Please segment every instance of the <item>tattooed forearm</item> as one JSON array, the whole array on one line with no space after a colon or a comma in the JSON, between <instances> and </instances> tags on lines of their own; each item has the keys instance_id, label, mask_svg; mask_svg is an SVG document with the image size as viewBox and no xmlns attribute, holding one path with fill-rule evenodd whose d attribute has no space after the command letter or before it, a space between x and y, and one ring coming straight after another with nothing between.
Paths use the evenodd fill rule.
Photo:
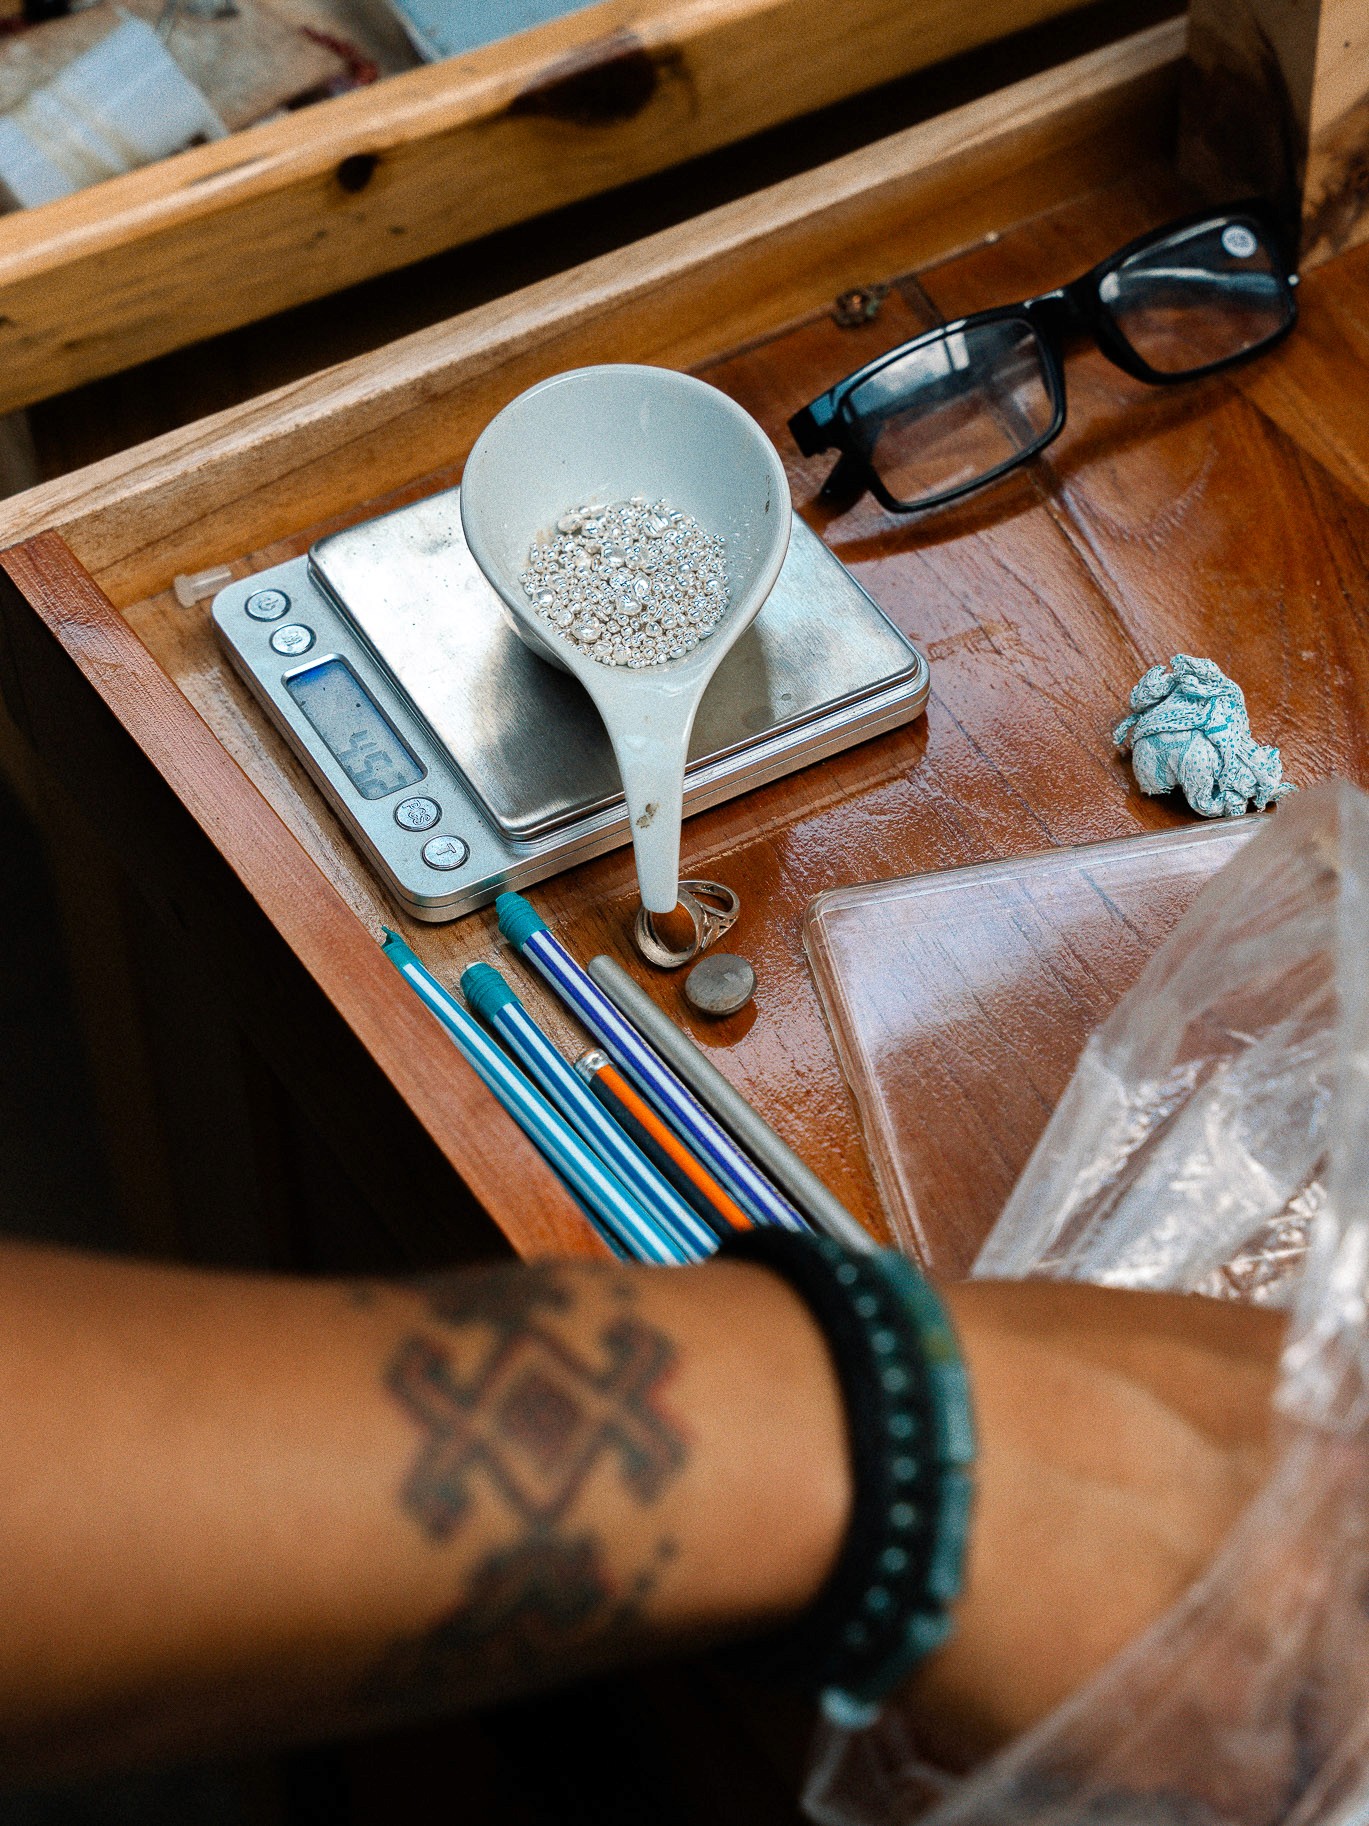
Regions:
<instances>
[{"instance_id":1,"label":"tattooed forearm","mask_svg":"<svg viewBox=\"0 0 1369 1826\"><path fill-rule=\"evenodd\" d=\"M427 1633L396 1645L367 1687L365 1697L385 1710L434 1707L458 1697L478 1679L482 1692L515 1692L542 1683L551 1673L582 1661L587 1665L632 1638L661 1566L675 1555L675 1542L662 1536L652 1560L625 1589L619 1589L602 1568L600 1545L592 1533L571 1536L562 1531L538 1528L508 1548L488 1554L471 1569L460 1602Z\"/></svg>"},{"instance_id":2,"label":"tattooed forearm","mask_svg":"<svg viewBox=\"0 0 1369 1826\"><path fill-rule=\"evenodd\" d=\"M404 1342L389 1369L388 1386L419 1426L424 1442L402 1496L406 1507L426 1533L438 1541L454 1533L470 1503L473 1484L483 1476L518 1518L529 1525L549 1526L563 1517L598 1460L606 1453L616 1455L623 1481L639 1500L649 1504L683 1461L684 1449L678 1434L653 1403L654 1392L672 1364L673 1348L660 1333L628 1317L607 1326L600 1335L601 1362L588 1362L535 1322L498 1329L470 1379L462 1379L445 1344L419 1335Z\"/></svg>"},{"instance_id":3,"label":"tattooed forearm","mask_svg":"<svg viewBox=\"0 0 1369 1826\"><path fill-rule=\"evenodd\" d=\"M426 1705L457 1697L466 1686L521 1686L601 1655L632 1632L651 1587L674 1547L646 1514L687 1461L687 1441L661 1401L677 1355L672 1339L631 1312L632 1280L617 1271L547 1267L498 1270L436 1282L423 1290L428 1323L403 1340L385 1369L385 1385L419 1433L418 1450L398 1496L405 1512L433 1545L472 1543L454 1605L424 1637L397 1645L367 1692L371 1700ZM588 1516L591 1489L639 1515L635 1567L610 1573L604 1541Z\"/></svg>"}]
</instances>

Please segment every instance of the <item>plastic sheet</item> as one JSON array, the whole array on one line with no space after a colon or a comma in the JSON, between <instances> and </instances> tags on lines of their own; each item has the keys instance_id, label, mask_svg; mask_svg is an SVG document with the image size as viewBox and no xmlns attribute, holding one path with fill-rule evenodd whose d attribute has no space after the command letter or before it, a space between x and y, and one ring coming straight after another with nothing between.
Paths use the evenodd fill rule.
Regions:
<instances>
[{"instance_id":1,"label":"plastic sheet","mask_svg":"<svg viewBox=\"0 0 1369 1826\"><path fill-rule=\"evenodd\" d=\"M853 1088L893 1236L917 1260L954 1279L969 1272L1067 1085L1087 1038L1098 1029L1208 881L1255 835L1264 821L1248 817L832 891L814 901L805 924L805 944L847 1079Z\"/></svg>"},{"instance_id":2,"label":"plastic sheet","mask_svg":"<svg viewBox=\"0 0 1369 1826\"><path fill-rule=\"evenodd\" d=\"M1278 1398L1286 1440L1274 1473L1205 1576L1167 1616L1033 1732L960 1784L947 1783L919 1763L912 1720L894 1704L869 1732L823 1738L805 1801L827 1826L1011 1826L1348 1826L1369 1816L1369 1100L1369 797L1339 782L1298 796L1208 885L1095 1036L978 1262L976 1273L1052 1276L1279 1301L1293 1310Z\"/></svg>"}]
</instances>

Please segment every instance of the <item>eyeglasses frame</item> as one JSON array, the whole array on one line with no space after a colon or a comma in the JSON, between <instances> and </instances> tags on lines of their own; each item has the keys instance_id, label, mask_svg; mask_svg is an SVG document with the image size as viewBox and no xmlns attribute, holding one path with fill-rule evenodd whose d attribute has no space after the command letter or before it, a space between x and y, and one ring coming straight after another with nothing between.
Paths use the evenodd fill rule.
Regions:
<instances>
[{"instance_id":1,"label":"eyeglasses frame","mask_svg":"<svg viewBox=\"0 0 1369 1826\"><path fill-rule=\"evenodd\" d=\"M1251 199L1228 207L1197 210L1133 239L1070 283L1014 304L987 309L927 330L874 358L789 418L788 429L805 457L836 449L841 458L825 482L823 492L831 491L842 474L859 478L887 511L903 514L928 512L959 500L1037 457L1062 432L1067 416L1064 358L1066 338L1086 333L1111 363L1147 385L1166 386L1199 380L1231 368L1270 349L1290 333L1296 324L1298 275L1286 258L1287 240L1276 214L1261 200ZM886 488L872 462L859 448L859 421L849 407L852 395L868 380L919 349L973 327L1000 322L1023 322L1032 332L1040 355L1052 412L1051 424L1035 439L983 475L912 503L901 502ZM1244 225L1258 231L1288 296L1289 318L1274 334L1249 348L1194 369L1168 374L1147 364L1122 336L1099 294L1104 280L1138 252L1205 222L1227 226Z\"/></svg>"}]
</instances>

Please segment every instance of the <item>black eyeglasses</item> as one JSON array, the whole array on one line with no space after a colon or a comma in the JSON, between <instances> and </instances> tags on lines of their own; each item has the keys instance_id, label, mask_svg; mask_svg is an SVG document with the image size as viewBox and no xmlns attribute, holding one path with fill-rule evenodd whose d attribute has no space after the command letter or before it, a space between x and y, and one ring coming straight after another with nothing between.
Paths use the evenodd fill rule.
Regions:
<instances>
[{"instance_id":1,"label":"black eyeglasses","mask_svg":"<svg viewBox=\"0 0 1369 1826\"><path fill-rule=\"evenodd\" d=\"M789 419L789 429L805 456L836 448L842 456L822 492L842 499L868 487L891 512L917 512L949 503L1033 458L1057 437L1067 418L1061 354L1067 335L1088 333L1111 362L1142 381L1161 386L1212 374L1269 347L1288 333L1296 320L1295 277L1287 268L1275 219L1260 203L1195 214L1135 240L1069 285L1014 305L984 311L917 336L859 369Z\"/></svg>"}]
</instances>

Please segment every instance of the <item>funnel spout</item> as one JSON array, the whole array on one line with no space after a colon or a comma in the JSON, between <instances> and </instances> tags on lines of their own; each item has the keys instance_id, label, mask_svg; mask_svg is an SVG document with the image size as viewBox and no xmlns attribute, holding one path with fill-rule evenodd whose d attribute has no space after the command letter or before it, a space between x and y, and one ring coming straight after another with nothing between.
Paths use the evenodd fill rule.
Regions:
<instances>
[{"instance_id":1,"label":"funnel spout","mask_svg":"<svg viewBox=\"0 0 1369 1826\"><path fill-rule=\"evenodd\" d=\"M634 718L629 729L609 727L626 797L642 904L651 913L666 914L677 907L684 771L697 702L657 700L646 718Z\"/></svg>"},{"instance_id":2,"label":"funnel spout","mask_svg":"<svg viewBox=\"0 0 1369 1826\"><path fill-rule=\"evenodd\" d=\"M642 903L649 913L665 914L677 907L682 808L682 776L666 769L658 782L648 782L639 795L627 795L632 819L632 836Z\"/></svg>"}]
</instances>

